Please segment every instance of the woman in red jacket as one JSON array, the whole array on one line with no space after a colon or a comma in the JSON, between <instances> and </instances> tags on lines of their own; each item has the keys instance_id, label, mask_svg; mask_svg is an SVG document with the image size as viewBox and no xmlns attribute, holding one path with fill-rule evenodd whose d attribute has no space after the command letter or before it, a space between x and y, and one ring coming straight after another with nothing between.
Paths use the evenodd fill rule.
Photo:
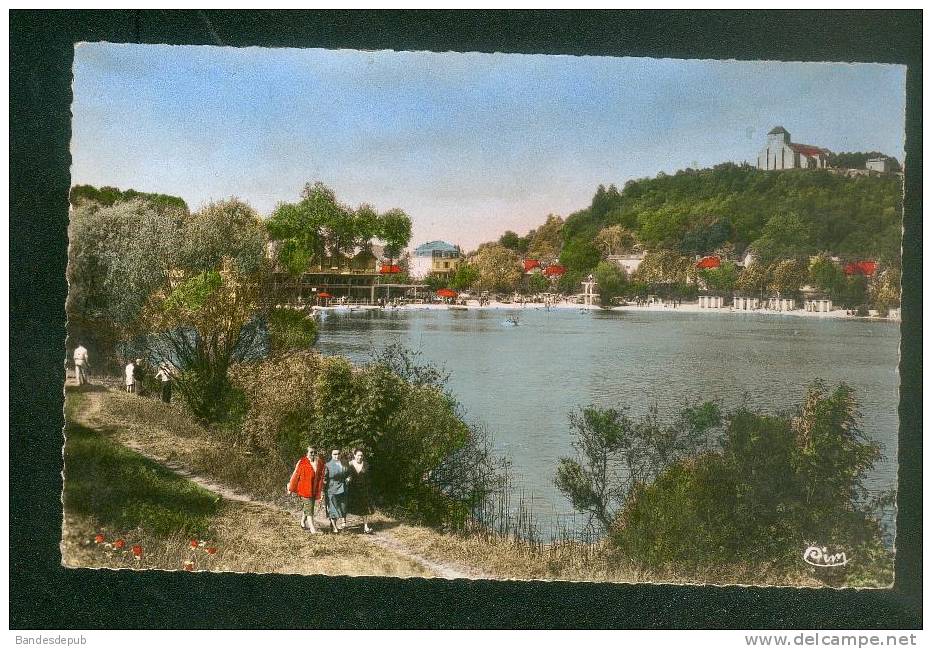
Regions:
<instances>
[{"instance_id":1,"label":"woman in red jacket","mask_svg":"<svg viewBox=\"0 0 932 649\"><path fill-rule=\"evenodd\" d=\"M301 525L302 529L308 530L313 534L317 533L313 521L315 506L315 502L321 498L321 488L323 477L323 459L318 457L315 447L308 447L306 455L301 457L297 464L286 488L288 494L296 494L304 500L302 511Z\"/></svg>"}]
</instances>

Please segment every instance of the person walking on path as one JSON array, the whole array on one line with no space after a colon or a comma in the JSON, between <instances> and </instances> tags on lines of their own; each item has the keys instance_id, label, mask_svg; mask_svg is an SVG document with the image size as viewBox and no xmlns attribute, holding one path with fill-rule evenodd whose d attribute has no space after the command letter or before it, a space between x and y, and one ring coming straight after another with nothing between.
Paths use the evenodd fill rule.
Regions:
<instances>
[{"instance_id":1,"label":"person walking on path","mask_svg":"<svg viewBox=\"0 0 932 649\"><path fill-rule=\"evenodd\" d=\"M80 342L74 352L73 357L75 368L75 375L77 383L79 386L88 384L88 378L87 374L89 362L88 351Z\"/></svg>"},{"instance_id":2,"label":"person walking on path","mask_svg":"<svg viewBox=\"0 0 932 649\"><path fill-rule=\"evenodd\" d=\"M302 516L300 524L301 528L310 531L313 535L318 533L314 525L314 518L315 502L320 499L321 493L320 489L321 483L317 452L315 448L312 446L307 448L305 455L300 458L286 488L288 494L295 494L303 499Z\"/></svg>"},{"instance_id":3,"label":"person walking on path","mask_svg":"<svg viewBox=\"0 0 932 649\"><path fill-rule=\"evenodd\" d=\"M343 518L343 527L346 527L347 506L346 500L347 492L346 480L348 476L348 471L341 461L339 449L332 449L331 459L325 466L325 476L324 481L326 497L327 512L333 533L339 533L339 528L336 520Z\"/></svg>"},{"instance_id":4,"label":"person walking on path","mask_svg":"<svg viewBox=\"0 0 932 649\"><path fill-rule=\"evenodd\" d=\"M362 517L363 523L363 533L368 534L373 533L368 524L368 518L373 512L370 501L370 476L368 464L365 460L363 451L359 449L354 449L353 458L349 463L347 483L349 488L348 499L348 509L349 513Z\"/></svg>"},{"instance_id":5,"label":"person walking on path","mask_svg":"<svg viewBox=\"0 0 932 649\"><path fill-rule=\"evenodd\" d=\"M135 367L134 363L131 359L125 367L125 389L127 393L135 393Z\"/></svg>"},{"instance_id":6,"label":"person walking on path","mask_svg":"<svg viewBox=\"0 0 932 649\"><path fill-rule=\"evenodd\" d=\"M159 368L159 370L155 377L161 381L161 400L165 403L170 403L171 399L172 385L172 375L167 363L163 363Z\"/></svg>"}]
</instances>

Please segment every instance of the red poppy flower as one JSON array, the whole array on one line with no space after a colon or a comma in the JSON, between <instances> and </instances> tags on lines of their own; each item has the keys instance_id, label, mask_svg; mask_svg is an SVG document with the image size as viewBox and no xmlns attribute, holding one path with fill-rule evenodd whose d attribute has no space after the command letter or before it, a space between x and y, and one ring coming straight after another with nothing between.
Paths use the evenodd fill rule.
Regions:
<instances>
[{"instance_id":1,"label":"red poppy flower","mask_svg":"<svg viewBox=\"0 0 932 649\"><path fill-rule=\"evenodd\" d=\"M217 548L215 547L207 547L206 550L207 553L212 555L216 553L217 552Z\"/></svg>"},{"instance_id":2,"label":"red poppy flower","mask_svg":"<svg viewBox=\"0 0 932 649\"><path fill-rule=\"evenodd\" d=\"M183 565L184 566L184 570L189 571L193 571L194 569L194 562L192 561L185 561Z\"/></svg>"},{"instance_id":3,"label":"red poppy flower","mask_svg":"<svg viewBox=\"0 0 932 649\"><path fill-rule=\"evenodd\" d=\"M125 542L123 539L119 539L114 542L114 548L117 549L121 549L125 547Z\"/></svg>"},{"instance_id":4,"label":"red poppy flower","mask_svg":"<svg viewBox=\"0 0 932 649\"><path fill-rule=\"evenodd\" d=\"M94 539L95 544L100 544L105 542L105 536L102 534L97 534Z\"/></svg>"},{"instance_id":5,"label":"red poppy flower","mask_svg":"<svg viewBox=\"0 0 932 649\"><path fill-rule=\"evenodd\" d=\"M142 546L137 544L132 546L132 552L135 557L135 558L140 559L142 555L143 551Z\"/></svg>"},{"instance_id":6,"label":"red poppy flower","mask_svg":"<svg viewBox=\"0 0 932 649\"><path fill-rule=\"evenodd\" d=\"M190 540L190 546L193 548L197 548L199 544L198 540L194 539Z\"/></svg>"}]
</instances>

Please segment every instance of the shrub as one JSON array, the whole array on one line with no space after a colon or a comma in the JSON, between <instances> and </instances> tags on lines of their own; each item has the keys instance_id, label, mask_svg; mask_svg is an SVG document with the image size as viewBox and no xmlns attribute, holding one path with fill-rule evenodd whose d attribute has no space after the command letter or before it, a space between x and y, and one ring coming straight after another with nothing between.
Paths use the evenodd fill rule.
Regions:
<instances>
[{"instance_id":1,"label":"shrub","mask_svg":"<svg viewBox=\"0 0 932 649\"><path fill-rule=\"evenodd\" d=\"M233 378L248 403L239 442L272 455L287 465L293 463L309 442L322 449L339 448L347 451L357 446L365 449L371 464L374 497L386 505L396 506L439 523L456 501L466 502L474 495L477 476L485 475L476 466L487 459L471 428L462 420L456 401L442 389L445 376L435 369L418 366L409 355L396 351L381 354L382 361L358 368L342 357L323 357L311 352L269 358L237 368Z\"/></svg>"},{"instance_id":2,"label":"shrub","mask_svg":"<svg viewBox=\"0 0 932 649\"><path fill-rule=\"evenodd\" d=\"M652 482L637 483L615 523L611 538L623 553L654 569L672 563L697 566L709 566L744 562L786 568L800 565L802 552L810 543L843 548L850 555L861 556L861 567L883 556L880 525L867 505L864 477L881 455L878 445L865 439L858 426L859 418L851 389L843 384L829 394L822 382L813 383L795 417L762 415L743 408L728 414L719 449L682 458L665 467Z\"/></svg>"},{"instance_id":3,"label":"shrub","mask_svg":"<svg viewBox=\"0 0 932 649\"><path fill-rule=\"evenodd\" d=\"M268 338L269 349L272 354L279 354L291 350L307 350L316 343L318 336L318 326L315 320L302 311L290 309L277 308L270 311L268 318Z\"/></svg>"},{"instance_id":4,"label":"shrub","mask_svg":"<svg viewBox=\"0 0 932 649\"><path fill-rule=\"evenodd\" d=\"M821 572L813 576L860 584L881 583L891 574L890 554L883 548L883 530L875 508L868 502L864 478L881 456L879 445L865 438L859 426L860 418L852 390L842 383L831 392L819 380L809 386L805 399L793 415L764 415L743 407L723 415L713 403L685 409L672 424L663 424L655 410L637 423L619 411L587 408L571 418L578 457L562 459L555 482L578 510L590 513L609 533L610 540L620 555L652 571L676 566L704 570L729 565L769 566L779 570L800 569L803 550L813 543L841 549L858 560L842 571Z\"/></svg>"}]
</instances>

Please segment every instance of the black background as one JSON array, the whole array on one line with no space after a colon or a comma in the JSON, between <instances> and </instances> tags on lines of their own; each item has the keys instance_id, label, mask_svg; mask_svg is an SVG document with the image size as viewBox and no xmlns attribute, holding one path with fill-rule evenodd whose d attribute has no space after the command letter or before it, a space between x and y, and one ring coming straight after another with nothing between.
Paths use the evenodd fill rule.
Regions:
<instances>
[{"instance_id":1,"label":"black background","mask_svg":"<svg viewBox=\"0 0 932 649\"><path fill-rule=\"evenodd\" d=\"M921 626L921 414L921 259L922 15L920 11L557 12L341 11L337 12L129 11L10 11L10 381L10 623L12 628L648 628L917 628ZM71 73L74 41L118 42L583 54L701 58L858 61L907 64L907 136L899 462L899 494L896 587L885 591L549 583L112 571L60 567L62 402L67 203L69 189Z\"/></svg>"}]
</instances>

